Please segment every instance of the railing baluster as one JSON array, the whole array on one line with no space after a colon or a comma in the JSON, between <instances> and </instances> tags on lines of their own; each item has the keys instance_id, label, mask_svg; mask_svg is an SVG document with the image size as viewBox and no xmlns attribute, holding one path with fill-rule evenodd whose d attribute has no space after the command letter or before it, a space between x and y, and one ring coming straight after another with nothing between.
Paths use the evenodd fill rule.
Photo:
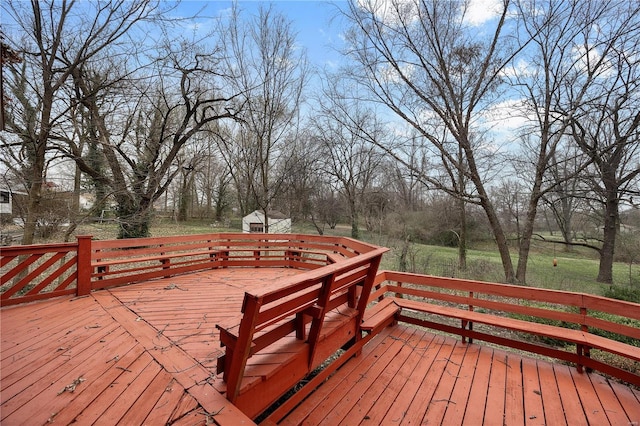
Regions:
<instances>
[{"instance_id":1,"label":"railing baluster","mask_svg":"<svg viewBox=\"0 0 640 426\"><path fill-rule=\"evenodd\" d=\"M91 281L92 268L91 265L91 248L92 236L77 236L77 264L76 271L77 275L76 290L77 296L88 295L92 290Z\"/></svg>"}]
</instances>

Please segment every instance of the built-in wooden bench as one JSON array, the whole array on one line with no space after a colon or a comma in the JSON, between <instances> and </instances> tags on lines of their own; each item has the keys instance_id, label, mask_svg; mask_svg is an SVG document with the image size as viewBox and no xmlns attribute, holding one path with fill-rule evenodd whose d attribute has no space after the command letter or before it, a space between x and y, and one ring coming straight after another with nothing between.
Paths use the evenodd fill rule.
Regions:
<instances>
[{"instance_id":1,"label":"built-in wooden bench","mask_svg":"<svg viewBox=\"0 0 640 426\"><path fill-rule=\"evenodd\" d=\"M171 259L182 258L190 258L203 256L207 256L213 258L224 253L228 253L228 251L216 250L211 250L197 251L191 252L169 253L164 253L142 257L131 257L116 259L94 261L92 265L98 272L97 276L100 277L100 273L107 273L110 266L159 261L162 264L167 267L171 264Z\"/></svg>"},{"instance_id":2,"label":"built-in wooden bench","mask_svg":"<svg viewBox=\"0 0 640 426\"><path fill-rule=\"evenodd\" d=\"M158 278L162 278L214 268L241 267L257 268L261 267L292 268L304 270L316 269L354 257L363 252L371 250L372 246L354 240L342 238L331 239L318 236L287 234L206 234L200 235L157 237L123 240L92 241L90 251L92 288L97 289L143 281Z\"/></svg>"},{"instance_id":3,"label":"built-in wooden bench","mask_svg":"<svg viewBox=\"0 0 640 426\"><path fill-rule=\"evenodd\" d=\"M360 326L381 257L386 249L377 249L340 262L291 277L259 292L245 294L242 307L242 318L239 324L217 324L221 343L225 348L225 353L218 361L218 373L222 373L226 386L226 397L250 417L254 417L263 411L338 350L353 344L362 337Z\"/></svg>"},{"instance_id":4,"label":"built-in wooden bench","mask_svg":"<svg viewBox=\"0 0 640 426\"><path fill-rule=\"evenodd\" d=\"M624 357L632 361L640 362L640 328L622 324L628 319L640 321L640 304L609 299L591 295L525 287L393 272L381 270L376 279L375 288L370 297L370 301L375 304L370 309L362 326L363 331L374 332L396 321L401 321L460 335L464 339L477 339L553 357L574 363L581 372L584 367L601 371L640 386L640 376L590 358L592 348ZM530 339L518 340L508 334L495 332L496 328L533 336L539 339L551 339L573 345L577 348L574 353L549 345L537 343ZM596 329L623 337L625 342L595 334ZM438 319L447 318L461 321L459 327ZM492 331L474 330L474 323L490 327ZM608 320L612 316L617 317L623 321ZM527 303L520 303L524 299Z\"/></svg>"}]
</instances>

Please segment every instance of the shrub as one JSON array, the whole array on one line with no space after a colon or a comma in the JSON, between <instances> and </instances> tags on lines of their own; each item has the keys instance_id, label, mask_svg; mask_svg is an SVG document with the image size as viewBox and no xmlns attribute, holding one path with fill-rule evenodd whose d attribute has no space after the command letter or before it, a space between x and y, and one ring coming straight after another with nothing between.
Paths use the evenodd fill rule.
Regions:
<instances>
[{"instance_id":1,"label":"shrub","mask_svg":"<svg viewBox=\"0 0 640 426\"><path fill-rule=\"evenodd\" d=\"M621 300L638 303L640 303L640 288L617 286L611 286L605 290L603 296L606 297Z\"/></svg>"}]
</instances>

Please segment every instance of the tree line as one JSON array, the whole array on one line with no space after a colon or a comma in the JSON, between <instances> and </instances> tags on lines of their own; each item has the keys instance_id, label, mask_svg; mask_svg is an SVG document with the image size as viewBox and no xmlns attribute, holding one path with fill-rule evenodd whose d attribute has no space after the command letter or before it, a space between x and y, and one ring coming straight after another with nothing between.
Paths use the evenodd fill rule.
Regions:
<instances>
[{"instance_id":1,"label":"tree line","mask_svg":"<svg viewBox=\"0 0 640 426\"><path fill-rule=\"evenodd\" d=\"M343 61L339 68L315 69L296 40L295 24L273 6L261 5L253 15L236 6L210 20L199 14L179 18L178 5L148 0L36 1L6 1L1 8L11 19L2 39L3 112L2 161L6 185L21 186L27 195L23 243L31 243L43 213L46 177L69 167L75 192L93 191L95 212L114 202L122 239L148 235L153 208L170 202L178 220L186 220L196 204L201 215L221 221L233 206L240 214L277 209L314 224L318 232L346 218L356 239L362 226L394 234L402 243L401 254L431 226L431 234L458 246L460 265L464 266L468 242L479 223L485 225L499 250L506 282L525 282L531 244L544 221L560 233L563 245L587 245L600 253L599 282L611 282L621 211L638 208L640 163L640 3L614 0L499 0L487 18L479 21L471 1L361 0L335 5L335 20L344 32ZM589 221L578 240L577 223L587 217Z\"/></svg>"}]
</instances>

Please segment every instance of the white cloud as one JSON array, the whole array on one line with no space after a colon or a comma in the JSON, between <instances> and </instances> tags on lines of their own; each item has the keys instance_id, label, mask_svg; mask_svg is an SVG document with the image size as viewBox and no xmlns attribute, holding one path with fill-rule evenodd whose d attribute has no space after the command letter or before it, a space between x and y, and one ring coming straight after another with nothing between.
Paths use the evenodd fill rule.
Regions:
<instances>
[{"instance_id":1,"label":"white cloud","mask_svg":"<svg viewBox=\"0 0 640 426\"><path fill-rule=\"evenodd\" d=\"M402 20L407 22L418 18L417 10L420 6L419 0L357 0L359 7L375 14L380 19L390 25L394 25ZM459 3L464 9L464 22L469 25L474 26L481 26L487 22L499 16L504 6L503 0L467 0L466 5L463 0Z\"/></svg>"},{"instance_id":2,"label":"white cloud","mask_svg":"<svg viewBox=\"0 0 640 426\"><path fill-rule=\"evenodd\" d=\"M501 13L503 6L503 2L500 0L469 0L464 19L465 23L474 26L480 26L492 19L497 17Z\"/></svg>"},{"instance_id":3,"label":"white cloud","mask_svg":"<svg viewBox=\"0 0 640 426\"><path fill-rule=\"evenodd\" d=\"M533 75L532 71L536 68L532 66L527 60L523 59L519 59L514 63L509 66L504 68L501 72L501 75L508 78L529 77Z\"/></svg>"},{"instance_id":4,"label":"white cloud","mask_svg":"<svg viewBox=\"0 0 640 426\"><path fill-rule=\"evenodd\" d=\"M610 61L602 59L602 55L600 51L593 47L579 46L573 49L573 55L576 66L580 72L586 73L589 72L595 72L595 75L603 78L611 76L613 72L613 66Z\"/></svg>"},{"instance_id":5,"label":"white cloud","mask_svg":"<svg viewBox=\"0 0 640 426\"><path fill-rule=\"evenodd\" d=\"M357 0L359 7L375 14L379 19L392 26L402 21L418 19L416 18L420 15L417 12L418 5L416 0Z\"/></svg>"},{"instance_id":6,"label":"white cloud","mask_svg":"<svg viewBox=\"0 0 640 426\"><path fill-rule=\"evenodd\" d=\"M494 140L500 140L504 142L513 141L521 129L528 125L531 125L534 119L532 112L526 110L525 104L523 99L509 99L492 106L482 114L481 123L483 123L483 127L487 127Z\"/></svg>"}]
</instances>

